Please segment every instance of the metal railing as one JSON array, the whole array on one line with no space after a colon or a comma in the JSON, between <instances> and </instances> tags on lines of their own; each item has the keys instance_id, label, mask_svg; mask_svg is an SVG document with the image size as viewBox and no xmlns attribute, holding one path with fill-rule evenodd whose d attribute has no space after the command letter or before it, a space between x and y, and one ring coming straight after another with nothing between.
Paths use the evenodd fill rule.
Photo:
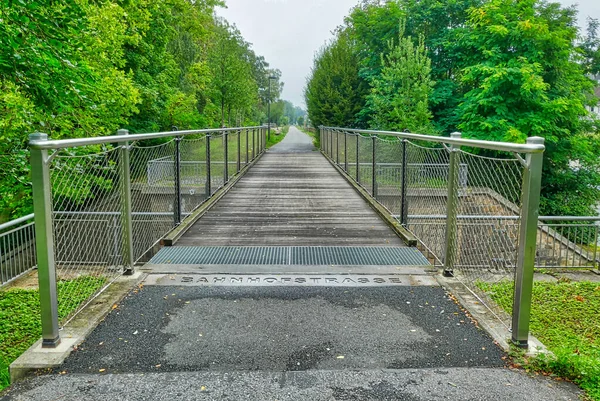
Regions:
<instances>
[{"instance_id":1,"label":"metal railing","mask_svg":"<svg viewBox=\"0 0 600 401\"><path fill-rule=\"evenodd\" d=\"M131 135L125 130L119 130L116 136L61 140L49 140L46 134L38 133L30 135L33 195L35 215L35 239L41 307L43 347L55 347L59 342L59 324L72 317L73 313L59 317L58 310L78 311L87 295L94 296L106 285L124 273L131 274L136 263L146 261L157 249L161 239L262 153L266 143L266 126L219 129L176 131ZM69 285L61 287L61 294L57 296L57 281L69 280Z\"/></svg>"},{"instance_id":2,"label":"metal railing","mask_svg":"<svg viewBox=\"0 0 600 401\"><path fill-rule=\"evenodd\" d=\"M534 269L536 256L538 213L540 195L544 139L537 137L529 138L526 144L508 143L463 139L459 133L453 133L450 138L406 133L326 127L320 127L321 151L347 175L398 218L399 222L418 238L419 246L435 264L443 266L445 274L457 277L495 313L502 314L478 287L480 283L507 279L515 282L515 290L511 323L513 340L520 345L527 345ZM388 173L389 164L402 166L400 172Z\"/></svg>"},{"instance_id":3,"label":"metal railing","mask_svg":"<svg viewBox=\"0 0 600 401\"><path fill-rule=\"evenodd\" d=\"M34 215L31 214L0 225L0 287L9 283L30 271L36 264L35 248Z\"/></svg>"}]
</instances>

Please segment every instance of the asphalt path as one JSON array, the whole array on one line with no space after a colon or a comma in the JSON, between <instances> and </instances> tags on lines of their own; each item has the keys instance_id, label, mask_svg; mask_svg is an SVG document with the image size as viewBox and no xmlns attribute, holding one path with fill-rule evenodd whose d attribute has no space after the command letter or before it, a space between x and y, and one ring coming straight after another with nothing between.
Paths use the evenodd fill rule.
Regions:
<instances>
[{"instance_id":1,"label":"asphalt path","mask_svg":"<svg viewBox=\"0 0 600 401\"><path fill-rule=\"evenodd\" d=\"M130 294L67 360L64 365L51 374L32 378L14 386L6 395L5 400L405 400L576 400L578 391L575 386L505 368L505 355L440 287L333 288L329 287L298 288L282 287L183 287L147 286Z\"/></svg>"}]
</instances>

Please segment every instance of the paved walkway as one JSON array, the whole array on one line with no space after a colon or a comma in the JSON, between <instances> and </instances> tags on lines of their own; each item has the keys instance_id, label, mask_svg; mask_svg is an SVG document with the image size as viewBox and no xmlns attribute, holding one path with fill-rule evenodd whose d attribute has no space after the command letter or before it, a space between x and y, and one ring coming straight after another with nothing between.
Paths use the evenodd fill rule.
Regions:
<instances>
[{"instance_id":1,"label":"paved walkway","mask_svg":"<svg viewBox=\"0 0 600 401\"><path fill-rule=\"evenodd\" d=\"M255 166L204 216L177 242L178 246L400 246L405 245L321 154L314 149L311 138L292 126L284 140L267 151Z\"/></svg>"}]
</instances>

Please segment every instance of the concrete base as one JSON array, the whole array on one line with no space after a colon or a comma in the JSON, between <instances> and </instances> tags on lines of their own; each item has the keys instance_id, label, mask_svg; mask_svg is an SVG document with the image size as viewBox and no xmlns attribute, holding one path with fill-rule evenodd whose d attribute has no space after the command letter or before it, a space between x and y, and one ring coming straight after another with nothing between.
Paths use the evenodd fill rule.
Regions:
<instances>
[{"instance_id":1,"label":"concrete base","mask_svg":"<svg viewBox=\"0 0 600 401\"><path fill-rule=\"evenodd\" d=\"M137 272L132 275L122 276L97 297L69 322L60 332L61 341L57 347L51 348L42 347L42 338L35 343L9 366L11 384L26 378L31 373L39 370L50 369L60 366L76 347L83 342L86 338L106 316L112 309L114 305L118 304L130 290L145 279L146 274L142 272Z\"/></svg>"},{"instance_id":2,"label":"concrete base","mask_svg":"<svg viewBox=\"0 0 600 401\"><path fill-rule=\"evenodd\" d=\"M459 301L461 305L477 322L504 351L509 352L511 348L511 340L512 336L511 332L505 325L500 322L498 318L491 313L489 309L478 300L458 279L451 277L445 277L437 274L436 278L440 285L448 291ZM526 356L532 356L543 353L546 354L551 354L544 344L532 335L530 335L528 341L528 347L526 351Z\"/></svg>"}]
</instances>

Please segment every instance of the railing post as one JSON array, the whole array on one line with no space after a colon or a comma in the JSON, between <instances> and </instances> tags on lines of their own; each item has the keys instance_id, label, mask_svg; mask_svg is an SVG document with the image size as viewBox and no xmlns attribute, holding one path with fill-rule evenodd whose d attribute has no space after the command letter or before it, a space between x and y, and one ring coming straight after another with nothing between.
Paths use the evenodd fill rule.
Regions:
<instances>
[{"instance_id":1,"label":"railing post","mask_svg":"<svg viewBox=\"0 0 600 401\"><path fill-rule=\"evenodd\" d=\"M224 131L222 135L223 135L223 141L224 161L224 168L223 172L224 176L224 185L229 181L228 172L228 132Z\"/></svg>"},{"instance_id":2,"label":"railing post","mask_svg":"<svg viewBox=\"0 0 600 401\"><path fill-rule=\"evenodd\" d=\"M517 345L524 348L528 346L529 329L533 284L534 268L536 253L537 227L538 223L543 159L543 152L527 154L526 159L527 166L524 170L521 200L520 231L517 258L512 323L512 340ZM540 137L532 137L527 140L527 144L544 144L544 139Z\"/></svg>"},{"instance_id":3,"label":"railing post","mask_svg":"<svg viewBox=\"0 0 600 401\"><path fill-rule=\"evenodd\" d=\"M335 132L336 144L336 165L339 165L339 149L340 151L339 131L336 130Z\"/></svg>"},{"instance_id":4,"label":"railing post","mask_svg":"<svg viewBox=\"0 0 600 401\"><path fill-rule=\"evenodd\" d=\"M401 225L406 226L408 223L408 210L407 187L407 169L408 165L407 156L407 140L403 138L402 143L402 165L401 178L402 182L401 193Z\"/></svg>"},{"instance_id":5,"label":"railing post","mask_svg":"<svg viewBox=\"0 0 600 401\"><path fill-rule=\"evenodd\" d=\"M319 131L319 144L321 152L325 151L324 150L323 137L323 130L322 126L320 126L318 127Z\"/></svg>"},{"instance_id":6,"label":"railing post","mask_svg":"<svg viewBox=\"0 0 600 401\"><path fill-rule=\"evenodd\" d=\"M124 274L129 275L134 274L134 262L133 237L131 183L130 170L130 147L128 141L119 144L120 146L120 156L121 178L122 182L121 189L122 204L121 217L123 244L123 257L125 265ZM118 135L129 135L129 131L124 129L116 131Z\"/></svg>"},{"instance_id":7,"label":"railing post","mask_svg":"<svg viewBox=\"0 0 600 401\"><path fill-rule=\"evenodd\" d=\"M376 136L372 136L372 194L373 198L377 199L377 174L376 170L377 166L376 159L376 142L377 138Z\"/></svg>"},{"instance_id":8,"label":"railing post","mask_svg":"<svg viewBox=\"0 0 600 401\"><path fill-rule=\"evenodd\" d=\"M256 156L256 139L255 141L256 135L256 128L252 128L252 159L253 161Z\"/></svg>"},{"instance_id":9,"label":"railing post","mask_svg":"<svg viewBox=\"0 0 600 401\"><path fill-rule=\"evenodd\" d=\"M347 174L348 172L348 167L347 142L347 133L344 132L344 170Z\"/></svg>"},{"instance_id":10,"label":"railing post","mask_svg":"<svg viewBox=\"0 0 600 401\"><path fill-rule=\"evenodd\" d=\"M445 241L444 264L444 276L451 277L453 274L457 249L457 233L458 179L460 163L460 147L452 144L449 148L448 189L447 196L446 220ZM456 132L451 134L451 138L456 139L461 139L461 134Z\"/></svg>"},{"instance_id":11,"label":"railing post","mask_svg":"<svg viewBox=\"0 0 600 401\"><path fill-rule=\"evenodd\" d=\"M360 184L360 159L359 161L360 155L359 149L360 143L360 134L357 134L356 137L356 182Z\"/></svg>"},{"instance_id":12,"label":"railing post","mask_svg":"<svg viewBox=\"0 0 600 401\"><path fill-rule=\"evenodd\" d=\"M237 173L239 173L241 169L241 140L242 130L240 130L238 131L237 140Z\"/></svg>"},{"instance_id":13,"label":"railing post","mask_svg":"<svg viewBox=\"0 0 600 401\"><path fill-rule=\"evenodd\" d=\"M249 162L249 131L247 128L245 131L245 164L247 165Z\"/></svg>"},{"instance_id":14,"label":"railing post","mask_svg":"<svg viewBox=\"0 0 600 401\"><path fill-rule=\"evenodd\" d=\"M211 197L211 161L211 135L209 134L207 135L206 136L206 197L207 199Z\"/></svg>"},{"instance_id":15,"label":"railing post","mask_svg":"<svg viewBox=\"0 0 600 401\"><path fill-rule=\"evenodd\" d=\"M58 306L56 280L56 270L54 256L53 225L53 208L50 176L48 162L48 151L30 146L31 168L31 174L33 194L34 216L36 240L36 249L42 330L42 347L54 348L60 343L58 319ZM29 136L30 143L48 141L47 134L35 133Z\"/></svg>"},{"instance_id":16,"label":"railing post","mask_svg":"<svg viewBox=\"0 0 600 401\"><path fill-rule=\"evenodd\" d=\"M182 207L181 184L181 156L180 147L181 137L175 137L175 157L174 164L175 194L174 217L174 222L175 226L181 225L182 215ZM173 131L177 131L177 127L173 127Z\"/></svg>"}]
</instances>

